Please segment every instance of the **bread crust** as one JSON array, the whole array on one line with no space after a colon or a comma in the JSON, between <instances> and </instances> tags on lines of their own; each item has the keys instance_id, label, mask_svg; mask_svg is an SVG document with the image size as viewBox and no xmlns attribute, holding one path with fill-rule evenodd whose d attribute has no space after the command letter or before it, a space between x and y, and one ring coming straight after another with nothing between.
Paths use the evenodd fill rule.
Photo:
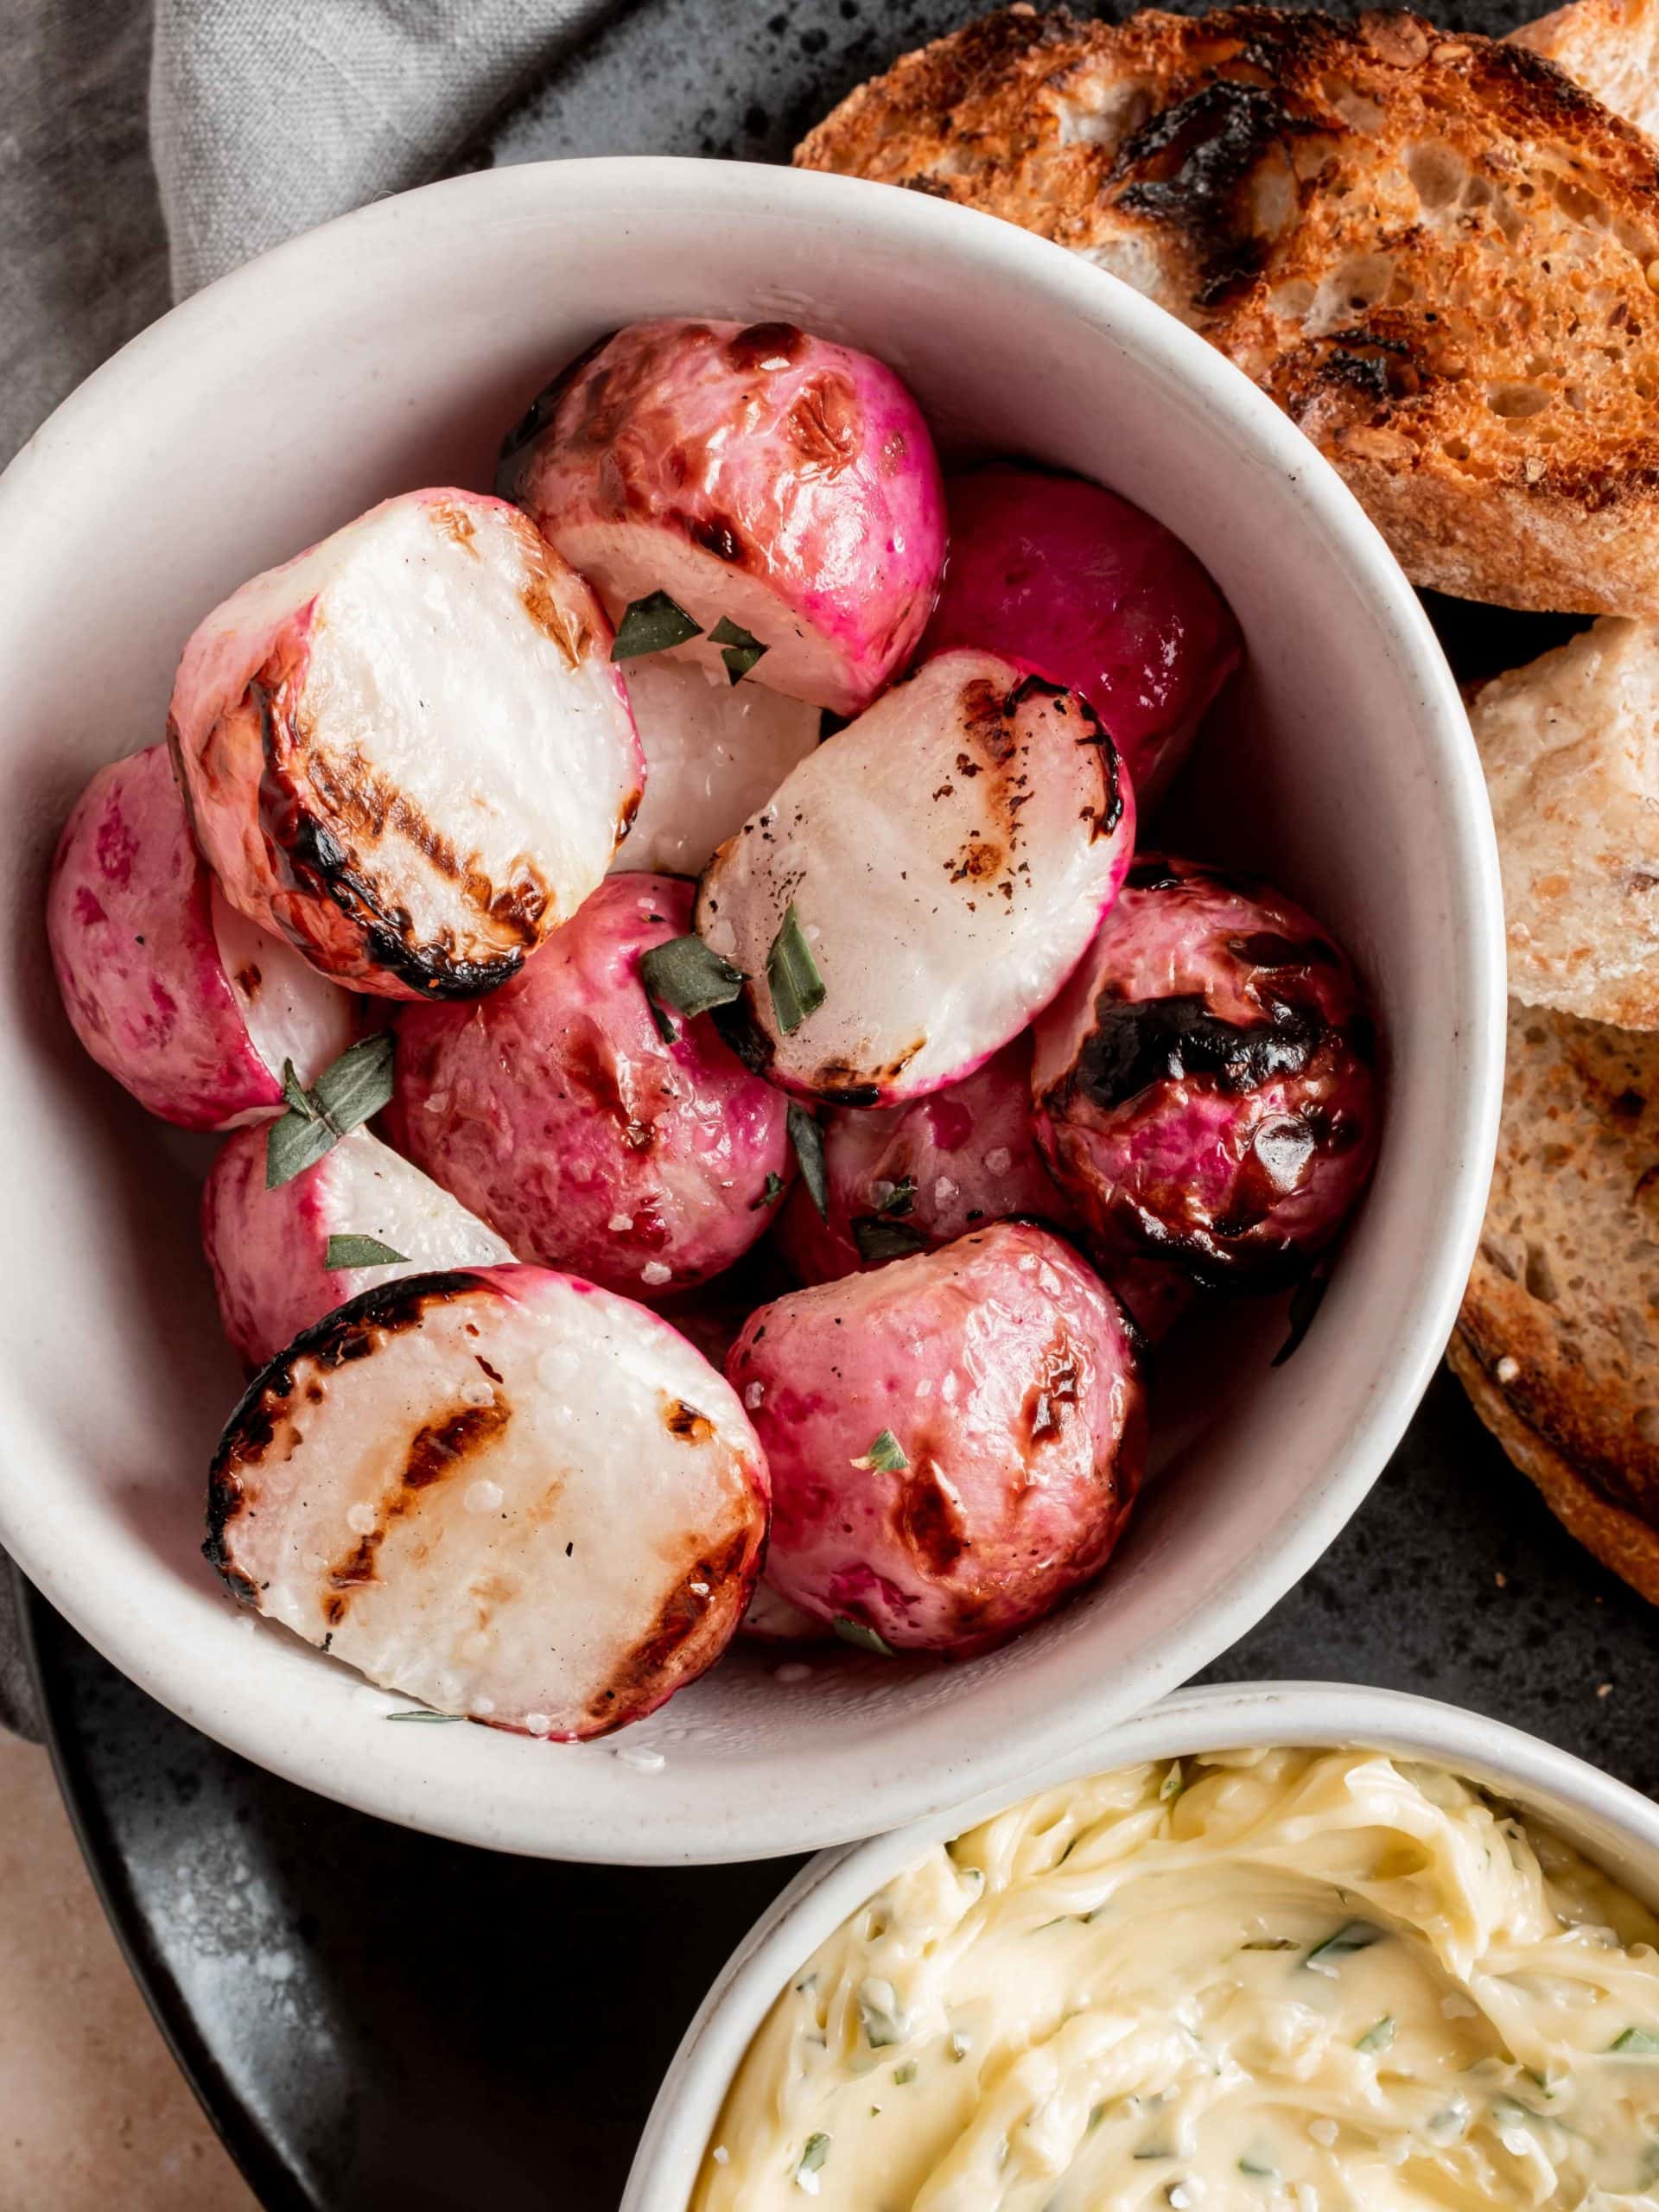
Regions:
<instances>
[{"instance_id":1,"label":"bread crust","mask_svg":"<svg viewBox=\"0 0 1659 2212\"><path fill-rule=\"evenodd\" d=\"M1409 14L1373 15L1350 22L1244 6L1193 19L1147 10L1116 26L1012 8L919 50L855 92L802 143L797 162L918 188L1019 222L1131 282L1207 337L1266 390L1342 471L1416 583L1521 608L1659 615L1659 297L1646 272L1659 258L1659 156L1648 141L1529 48L1442 31Z\"/></svg>"},{"instance_id":2,"label":"bread crust","mask_svg":"<svg viewBox=\"0 0 1659 2212\"><path fill-rule=\"evenodd\" d=\"M1511 1002L1503 1108L1491 1191L1475 1264L1464 1297L1452 1359L1482 1418L1569 1527L1611 1566L1659 1602L1659 1039Z\"/></svg>"},{"instance_id":3,"label":"bread crust","mask_svg":"<svg viewBox=\"0 0 1659 2212\"><path fill-rule=\"evenodd\" d=\"M1645 1521L1605 1501L1557 1450L1530 1427L1481 1362L1471 1342L1459 1328L1447 1347L1447 1363L1463 1387L1476 1414L1503 1449L1513 1465L1532 1481L1569 1535L1652 1604L1659 1605L1659 1535Z\"/></svg>"}]
</instances>

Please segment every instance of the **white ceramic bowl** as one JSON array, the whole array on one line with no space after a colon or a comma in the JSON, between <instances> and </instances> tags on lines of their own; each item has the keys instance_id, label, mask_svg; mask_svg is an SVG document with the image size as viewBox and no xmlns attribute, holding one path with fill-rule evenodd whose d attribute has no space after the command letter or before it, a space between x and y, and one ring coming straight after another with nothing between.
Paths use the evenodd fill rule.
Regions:
<instances>
[{"instance_id":1,"label":"white ceramic bowl","mask_svg":"<svg viewBox=\"0 0 1659 2212\"><path fill-rule=\"evenodd\" d=\"M1042 1788L1141 1762L1245 1747L1357 1747L1433 1762L1480 1784L1550 1825L1637 1896L1659 1910L1659 1806L1551 1744L1463 1709L1414 1696L1357 1685L1280 1683L1188 1689L1050 1764L1014 1791L1001 1791L861 1846L818 1854L782 1892L727 1964L689 2028L658 2093L619 2212L683 2212L734 2074L779 1991L821 1944L863 1903L928 1848Z\"/></svg>"},{"instance_id":2,"label":"white ceramic bowl","mask_svg":"<svg viewBox=\"0 0 1659 2212\"><path fill-rule=\"evenodd\" d=\"M0 872L7 893L0 1179L0 1536L48 1596L115 1663L193 1724L281 1774L394 1821L513 1851L658 1864L764 1855L868 1834L1014 1783L1183 1681L1262 1614L1327 1544L1384 1463L1440 1355L1474 1246L1495 1134L1503 964L1496 861L1483 786L1459 702L1423 614L1369 523L1333 474L1251 385L1175 321L1064 251L982 216L858 181L745 166L620 159L480 174L376 206L277 251L178 308L93 377L44 428L0 485ZM399 487L489 481L496 442L550 372L608 326L662 312L791 318L881 354L910 379L944 435L1073 465L1165 519L1207 563L1243 622L1253 671L1226 731L1206 741L1201 793L1220 843L1277 874L1348 941L1373 983L1391 1066L1377 1179L1313 1332L1294 1362L1270 1371L1276 1313L1184 1395L1199 1418L1096 1591L993 1658L932 1671L848 1656L783 1686L763 1661L734 1661L615 1744L567 1749L480 1729L389 1726L390 1700L282 1632L240 1618L198 1556L206 1462L238 1381L219 1334L194 1222L204 1149L159 1130L78 1053L57 1006L41 937L41 886L57 825L97 765L159 738L175 658L200 615L237 583Z\"/></svg>"}]
</instances>

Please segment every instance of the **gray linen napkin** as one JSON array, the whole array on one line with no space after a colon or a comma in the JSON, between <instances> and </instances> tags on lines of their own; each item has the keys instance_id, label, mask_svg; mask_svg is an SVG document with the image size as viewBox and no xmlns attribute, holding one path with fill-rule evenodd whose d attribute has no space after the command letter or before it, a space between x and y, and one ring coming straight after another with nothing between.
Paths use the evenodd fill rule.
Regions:
<instances>
[{"instance_id":1,"label":"gray linen napkin","mask_svg":"<svg viewBox=\"0 0 1659 2212\"><path fill-rule=\"evenodd\" d=\"M7 16L5 70L0 73L0 464L8 460L73 385L169 304L281 240L360 204L441 175L515 93L552 67L609 13L614 0L155 0L154 10L130 0L22 0ZM13 1577L0 1553L0 1726L39 1736L21 1642Z\"/></svg>"}]
</instances>

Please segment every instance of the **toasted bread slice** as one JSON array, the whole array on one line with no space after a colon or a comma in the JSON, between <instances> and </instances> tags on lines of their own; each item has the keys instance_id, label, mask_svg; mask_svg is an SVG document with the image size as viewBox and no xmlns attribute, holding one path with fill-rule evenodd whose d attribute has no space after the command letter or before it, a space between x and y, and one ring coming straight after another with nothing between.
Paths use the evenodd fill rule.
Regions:
<instances>
[{"instance_id":1,"label":"toasted bread slice","mask_svg":"<svg viewBox=\"0 0 1659 2212\"><path fill-rule=\"evenodd\" d=\"M1510 33L1507 42L1522 45L1555 62L1580 86L1612 111L1655 138L1659 138L1659 0L1572 0L1570 3Z\"/></svg>"},{"instance_id":2,"label":"toasted bread slice","mask_svg":"<svg viewBox=\"0 0 1659 2212\"><path fill-rule=\"evenodd\" d=\"M1524 1001L1634 1029L1659 1028L1659 627L1608 617L1565 645L1480 688L1470 710L1497 828L1507 922L1510 989Z\"/></svg>"},{"instance_id":3,"label":"toasted bread slice","mask_svg":"<svg viewBox=\"0 0 1659 2212\"><path fill-rule=\"evenodd\" d=\"M1488 1212L1451 1356L1480 1416L1578 1538L1652 1600L1659 1603L1659 1039L1512 1002L1503 1122Z\"/></svg>"},{"instance_id":4,"label":"toasted bread slice","mask_svg":"<svg viewBox=\"0 0 1659 2212\"><path fill-rule=\"evenodd\" d=\"M1193 19L1147 10L1117 26L1011 9L913 54L849 97L799 147L797 161L918 188L1024 224L1127 280L1189 322L1261 384L1341 469L1418 583L1516 607L1659 615L1659 297L1647 271L1659 261L1659 157L1643 137L1526 48L1443 32L1409 15L1367 16L1352 23L1249 6Z\"/></svg>"}]
</instances>

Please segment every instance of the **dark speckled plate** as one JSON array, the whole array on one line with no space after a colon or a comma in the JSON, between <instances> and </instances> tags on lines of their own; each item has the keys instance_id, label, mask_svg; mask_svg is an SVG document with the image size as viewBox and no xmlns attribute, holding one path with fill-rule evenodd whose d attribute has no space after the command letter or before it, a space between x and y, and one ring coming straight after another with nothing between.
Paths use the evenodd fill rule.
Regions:
<instances>
[{"instance_id":1,"label":"dark speckled plate","mask_svg":"<svg viewBox=\"0 0 1659 2212\"><path fill-rule=\"evenodd\" d=\"M296 1789L199 1737L119 1677L38 1601L32 1614L38 1672L62 1782L127 1953L185 2069L264 2203L283 2212L611 2212L648 2107L680 2033L725 1955L793 1869L788 1861L707 1870L622 1871L505 1859L398 1831ZM1659 1699L1652 1687L1653 1615L1568 1541L1442 1375L1372 1497L1313 1573L1213 1669L1211 1679L1350 1678L1438 1695L1539 1732L1649 1792L1659 1788ZM633 150L778 159L835 99L894 55L973 12L954 0L640 0L501 128L478 162ZM1439 603L1432 610L1460 677L1481 676L1532 656L1573 626ZM1530 10L1500 0L1458 13L1465 27L1502 31Z\"/></svg>"}]
</instances>

